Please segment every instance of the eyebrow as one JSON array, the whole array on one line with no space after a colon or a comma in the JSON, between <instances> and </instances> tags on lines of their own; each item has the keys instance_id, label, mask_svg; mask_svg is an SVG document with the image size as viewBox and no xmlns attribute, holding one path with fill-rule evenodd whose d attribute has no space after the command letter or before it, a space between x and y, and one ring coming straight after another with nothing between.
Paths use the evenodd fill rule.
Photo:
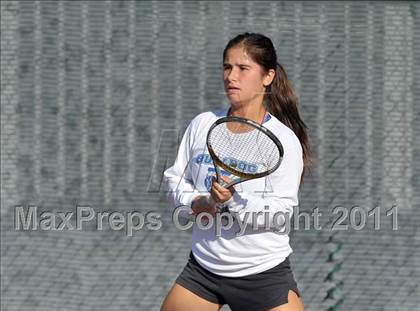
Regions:
<instances>
[{"instance_id":1,"label":"eyebrow","mask_svg":"<svg viewBox=\"0 0 420 311\"><path fill-rule=\"evenodd\" d=\"M240 64L242 63L238 64L235 65L242 67L246 67L250 68L252 66L245 64ZM232 64L228 63L223 63L224 68L226 66L232 66Z\"/></svg>"}]
</instances>

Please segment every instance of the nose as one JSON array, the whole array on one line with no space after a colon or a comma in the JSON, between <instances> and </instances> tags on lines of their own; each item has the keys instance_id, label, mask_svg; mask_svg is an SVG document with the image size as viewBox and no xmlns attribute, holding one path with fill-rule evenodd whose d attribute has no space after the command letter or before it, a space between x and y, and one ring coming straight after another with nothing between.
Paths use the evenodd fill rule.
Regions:
<instances>
[{"instance_id":1,"label":"nose","mask_svg":"<svg viewBox=\"0 0 420 311\"><path fill-rule=\"evenodd\" d=\"M228 83L229 82L237 81L237 72L233 67L232 69L226 70L225 75L225 79Z\"/></svg>"}]
</instances>

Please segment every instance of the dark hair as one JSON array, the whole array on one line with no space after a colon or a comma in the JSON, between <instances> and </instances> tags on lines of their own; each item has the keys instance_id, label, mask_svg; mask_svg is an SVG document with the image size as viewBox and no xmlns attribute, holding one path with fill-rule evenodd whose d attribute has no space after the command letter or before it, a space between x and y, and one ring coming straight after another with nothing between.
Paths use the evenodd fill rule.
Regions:
<instances>
[{"instance_id":1,"label":"dark hair","mask_svg":"<svg viewBox=\"0 0 420 311\"><path fill-rule=\"evenodd\" d=\"M223 59L225 59L227 51L232 48L238 46L243 46L245 50L251 57L258 64L266 71L273 69L275 70L275 76L272 83L267 87L265 96L266 106L268 111L292 130L298 138L302 146L303 152L303 157L304 169L301 178L302 182L306 169L310 168L312 163L311 150L307 131L307 127L300 116L298 108L298 99L291 83L288 78L284 68L277 60L276 52L272 42L268 37L258 33L250 33L246 32L235 37L229 41L224 50L223 55Z\"/></svg>"}]
</instances>

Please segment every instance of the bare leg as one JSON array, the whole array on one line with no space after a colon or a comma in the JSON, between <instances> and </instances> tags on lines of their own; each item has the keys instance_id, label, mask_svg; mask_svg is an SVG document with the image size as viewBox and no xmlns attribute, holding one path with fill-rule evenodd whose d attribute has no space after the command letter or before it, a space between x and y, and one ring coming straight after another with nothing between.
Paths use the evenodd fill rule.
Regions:
<instances>
[{"instance_id":1,"label":"bare leg","mask_svg":"<svg viewBox=\"0 0 420 311\"><path fill-rule=\"evenodd\" d=\"M279 306L271 309L267 311L302 311L304 310L304 306L302 300L294 291L290 290L289 289L288 296L288 303Z\"/></svg>"},{"instance_id":2,"label":"bare leg","mask_svg":"<svg viewBox=\"0 0 420 311\"><path fill-rule=\"evenodd\" d=\"M185 288L180 285L175 283L171 289L163 302L161 307L161 311L194 311L198 310L203 311L216 311L220 310L222 306L218 304L213 303L202 298Z\"/></svg>"}]
</instances>

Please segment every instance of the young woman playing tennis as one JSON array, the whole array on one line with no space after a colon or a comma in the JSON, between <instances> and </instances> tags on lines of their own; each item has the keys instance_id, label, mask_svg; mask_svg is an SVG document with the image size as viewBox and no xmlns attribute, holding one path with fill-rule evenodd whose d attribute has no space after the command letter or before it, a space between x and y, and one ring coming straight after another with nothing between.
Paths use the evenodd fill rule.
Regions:
<instances>
[{"instance_id":1,"label":"young woman playing tennis","mask_svg":"<svg viewBox=\"0 0 420 311\"><path fill-rule=\"evenodd\" d=\"M194 222L192 237L192 248L189 261L164 300L161 311L214 311L226 304L234 311L260 311L300 311L304 309L302 300L290 266L289 256L292 252L287 234L281 234L273 228L278 214L292 216L293 206L298 206L298 192L304 171L310 164L310 150L306 126L299 115L296 96L283 68L278 62L274 47L270 39L263 35L255 33L244 33L233 38L227 45L223 54L223 75L225 91L230 104L229 108L199 114L192 120L183 136L174 165L165 171L164 176L170 199L173 205L181 215L198 215L204 211L214 216L219 211L217 203L226 205L229 211L237 216L232 226L216 235L215 230L205 230ZM280 141L284 150L283 160L278 168L268 176L251 180L226 188L214 180L214 168L206 146L206 136L212 124L218 119L227 116L237 116L255 121L271 131ZM225 182L230 180L226 177L221 177ZM243 223L247 227L241 231ZM283 216L283 225L287 222Z\"/></svg>"}]
</instances>

